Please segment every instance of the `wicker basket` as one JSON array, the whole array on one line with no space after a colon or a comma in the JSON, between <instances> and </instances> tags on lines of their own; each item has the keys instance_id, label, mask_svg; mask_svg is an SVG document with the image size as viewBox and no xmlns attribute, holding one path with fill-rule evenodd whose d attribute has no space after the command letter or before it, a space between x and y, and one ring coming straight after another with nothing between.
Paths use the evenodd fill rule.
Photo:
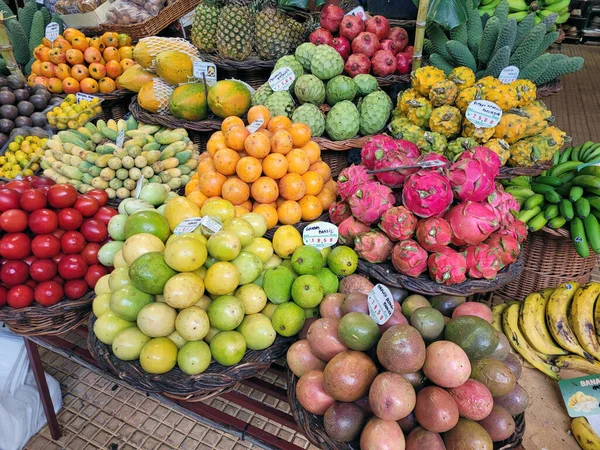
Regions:
<instances>
[{"instance_id":1,"label":"wicker basket","mask_svg":"<svg viewBox=\"0 0 600 450\"><path fill-rule=\"evenodd\" d=\"M331 178L336 179L342 170L348 166L348 157L347 153L343 152L330 151L326 150L321 153L321 159L330 167L331 173Z\"/></svg>"},{"instance_id":2,"label":"wicker basket","mask_svg":"<svg viewBox=\"0 0 600 450\"><path fill-rule=\"evenodd\" d=\"M592 271L597 263L597 256L591 249L589 258L581 258L575 250L568 231L564 229L555 230L545 227L541 231L529 234L527 238L522 245L522 254L524 258L524 267L522 273L511 282L501 287L495 293L505 298L513 300L523 300L529 293L537 291L547 287L555 287L566 281L577 281L582 284L588 282Z\"/></svg>"},{"instance_id":3,"label":"wicker basket","mask_svg":"<svg viewBox=\"0 0 600 450\"><path fill-rule=\"evenodd\" d=\"M238 61L226 59L216 54L211 54L201 53L200 57L204 61L214 63L217 67L217 72L219 80L226 79L235 79L243 81L255 89L257 89L264 84L268 80L277 60L272 60L266 61L261 59L254 55L243 61Z\"/></svg>"},{"instance_id":4,"label":"wicker basket","mask_svg":"<svg viewBox=\"0 0 600 450\"><path fill-rule=\"evenodd\" d=\"M87 321L95 294L91 291L79 300L71 300L65 299L54 305L47 307L37 305L19 309L14 309L7 307L0 308L0 322L4 322L13 332L25 336L58 335L74 329Z\"/></svg>"},{"instance_id":5,"label":"wicker basket","mask_svg":"<svg viewBox=\"0 0 600 450\"><path fill-rule=\"evenodd\" d=\"M527 167L512 167L504 166L500 168L500 174L495 178L500 179L508 179L520 176L528 176L532 177L540 175L544 171L550 169L553 165L553 160L543 162Z\"/></svg>"},{"instance_id":6,"label":"wicker basket","mask_svg":"<svg viewBox=\"0 0 600 450\"><path fill-rule=\"evenodd\" d=\"M398 75L394 74L383 77L376 77L379 87L382 88L391 86L397 83L410 83L411 79L410 74L406 74Z\"/></svg>"},{"instance_id":7,"label":"wicker basket","mask_svg":"<svg viewBox=\"0 0 600 450\"><path fill-rule=\"evenodd\" d=\"M321 137L313 137L313 141L317 143L322 150L343 151L347 151L356 148L362 148L367 142L369 138L367 135L363 137L357 137L350 139L339 141L333 141L327 138Z\"/></svg>"},{"instance_id":8,"label":"wicker basket","mask_svg":"<svg viewBox=\"0 0 600 450\"><path fill-rule=\"evenodd\" d=\"M561 79L558 79L548 82L537 87L537 98L540 99L548 97L557 93L561 91L562 87L560 80Z\"/></svg>"},{"instance_id":9,"label":"wicker basket","mask_svg":"<svg viewBox=\"0 0 600 450\"><path fill-rule=\"evenodd\" d=\"M359 450L361 445L356 441L348 443L344 443L332 440L325 432L323 424L323 418L308 412L300 405L296 396L296 386L298 379L288 368L287 377L287 394L291 412L301 431L312 444L323 450ZM514 434L508 439L504 441L494 443L494 450L507 450L520 448L521 443L525 432L525 420L524 413L514 417L516 426Z\"/></svg>"}]
</instances>

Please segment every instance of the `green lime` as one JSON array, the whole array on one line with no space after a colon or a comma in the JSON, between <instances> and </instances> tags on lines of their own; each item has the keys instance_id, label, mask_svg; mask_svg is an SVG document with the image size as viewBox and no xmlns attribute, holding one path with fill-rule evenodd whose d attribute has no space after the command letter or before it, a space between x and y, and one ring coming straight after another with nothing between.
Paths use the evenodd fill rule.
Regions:
<instances>
[{"instance_id":1,"label":"green lime","mask_svg":"<svg viewBox=\"0 0 600 450\"><path fill-rule=\"evenodd\" d=\"M273 326L277 333L283 336L290 337L299 333L303 328L305 321L305 314L303 309L292 301L278 305L271 318Z\"/></svg>"},{"instance_id":2,"label":"green lime","mask_svg":"<svg viewBox=\"0 0 600 450\"><path fill-rule=\"evenodd\" d=\"M240 324L244 317L244 306L241 300L234 296L230 295L223 295L214 299L209 306L207 311L211 326L223 331L235 329Z\"/></svg>"},{"instance_id":3,"label":"green lime","mask_svg":"<svg viewBox=\"0 0 600 450\"><path fill-rule=\"evenodd\" d=\"M324 290L323 286L317 277L313 275L302 275L295 280L292 286L292 300L302 308L314 308L320 304L324 296Z\"/></svg>"},{"instance_id":4,"label":"green lime","mask_svg":"<svg viewBox=\"0 0 600 450\"><path fill-rule=\"evenodd\" d=\"M327 259L327 263L330 270L337 276L346 276L355 272L358 264L358 255L354 250L346 246L339 246L332 250Z\"/></svg>"},{"instance_id":5,"label":"green lime","mask_svg":"<svg viewBox=\"0 0 600 450\"><path fill-rule=\"evenodd\" d=\"M300 275L304 275L308 274L313 275L321 268L323 267L323 257L319 250L314 247L306 245L303 245L294 251L291 261L294 271Z\"/></svg>"},{"instance_id":6,"label":"green lime","mask_svg":"<svg viewBox=\"0 0 600 450\"><path fill-rule=\"evenodd\" d=\"M112 294L110 301L110 308L119 318L129 321L136 321L139 311L146 305L154 301L154 296L143 292L132 285L128 285L123 288L116 291Z\"/></svg>"},{"instance_id":7,"label":"green lime","mask_svg":"<svg viewBox=\"0 0 600 450\"><path fill-rule=\"evenodd\" d=\"M166 242L170 234L169 224L166 218L155 210L142 210L130 215L127 219L124 226L124 234L126 239L136 234L145 233L151 234L159 238L162 242Z\"/></svg>"},{"instance_id":8,"label":"green lime","mask_svg":"<svg viewBox=\"0 0 600 450\"><path fill-rule=\"evenodd\" d=\"M246 342L242 334L236 331L221 331L212 338L210 345L210 349L214 359L220 364L227 366L236 365L243 357L246 350Z\"/></svg>"},{"instance_id":9,"label":"green lime","mask_svg":"<svg viewBox=\"0 0 600 450\"><path fill-rule=\"evenodd\" d=\"M193 341L185 343L179 351L177 358L177 363L180 369L185 373L189 375L195 375L204 372L210 365L212 356L209 346L205 341Z\"/></svg>"},{"instance_id":10,"label":"green lime","mask_svg":"<svg viewBox=\"0 0 600 450\"><path fill-rule=\"evenodd\" d=\"M286 259L282 261L281 266L282 266L288 269L292 274L294 278L297 278L298 274L295 271L292 264L291 259Z\"/></svg>"},{"instance_id":11,"label":"green lime","mask_svg":"<svg viewBox=\"0 0 600 450\"><path fill-rule=\"evenodd\" d=\"M333 293L337 293L339 285L339 280L337 276L328 268L324 267L319 270L315 275L319 280L323 286L325 295Z\"/></svg>"},{"instance_id":12,"label":"green lime","mask_svg":"<svg viewBox=\"0 0 600 450\"><path fill-rule=\"evenodd\" d=\"M280 304L289 301L291 297L291 291L293 282L295 277L290 270L282 265L279 266L271 267L263 274L263 288L269 300L275 304Z\"/></svg>"},{"instance_id":13,"label":"green lime","mask_svg":"<svg viewBox=\"0 0 600 450\"><path fill-rule=\"evenodd\" d=\"M168 280L178 273L167 265L162 252L150 252L142 255L135 259L129 269L129 276L133 285L140 290L149 294L159 295L163 294L164 288Z\"/></svg>"}]
</instances>

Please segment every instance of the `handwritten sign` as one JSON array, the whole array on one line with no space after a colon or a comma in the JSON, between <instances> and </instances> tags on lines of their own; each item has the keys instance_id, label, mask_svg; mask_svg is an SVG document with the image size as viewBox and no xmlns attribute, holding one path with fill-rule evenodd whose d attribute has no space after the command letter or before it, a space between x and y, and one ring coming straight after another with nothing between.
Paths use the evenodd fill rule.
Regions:
<instances>
[{"instance_id":1,"label":"handwritten sign","mask_svg":"<svg viewBox=\"0 0 600 450\"><path fill-rule=\"evenodd\" d=\"M254 121L246 127L249 132L252 133L256 132L257 130L261 128L261 127L264 123L264 119L260 118Z\"/></svg>"},{"instance_id":2,"label":"handwritten sign","mask_svg":"<svg viewBox=\"0 0 600 450\"><path fill-rule=\"evenodd\" d=\"M520 72L518 67L514 66L508 66L504 69L503 69L498 78L503 84L509 84L516 80L518 77Z\"/></svg>"},{"instance_id":3,"label":"handwritten sign","mask_svg":"<svg viewBox=\"0 0 600 450\"><path fill-rule=\"evenodd\" d=\"M179 223L173 231L175 235L185 234L187 233L191 233L199 227L202 220L202 217L194 217L192 218L188 218Z\"/></svg>"},{"instance_id":4,"label":"handwritten sign","mask_svg":"<svg viewBox=\"0 0 600 450\"><path fill-rule=\"evenodd\" d=\"M320 250L320 249L330 247L336 244L339 236L338 227L333 224L325 222L316 222L303 229L303 243L314 247Z\"/></svg>"},{"instance_id":5,"label":"handwritten sign","mask_svg":"<svg viewBox=\"0 0 600 450\"><path fill-rule=\"evenodd\" d=\"M289 90L295 79L295 75L290 67L282 67L272 73L268 81L270 86L272 90L276 92L278 91Z\"/></svg>"},{"instance_id":6,"label":"handwritten sign","mask_svg":"<svg viewBox=\"0 0 600 450\"><path fill-rule=\"evenodd\" d=\"M46 26L45 31L45 36L49 41L54 42L57 38L59 35L59 24L55 22L51 22Z\"/></svg>"},{"instance_id":7,"label":"handwritten sign","mask_svg":"<svg viewBox=\"0 0 600 450\"><path fill-rule=\"evenodd\" d=\"M96 97L92 95L81 93L77 93L76 95L76 99L77 103L80 103L82 100L93 101Z\"/></svg>"},{"instance_id":8,"label":"handwritten sign","mask_svg":"<svg viewBox=\"0 0 600 450\"><path fill-rule=\"evenodd\" d=\"M394 305L392 293L384 284L376 284L368 295L368 301L369 315L377 324L382 325L386 323L392 315L394 310Z\"/></svg>"},{"instance_id":9,"label":"handwritten sign","mask_svg":"<svg viewBox=\"0 0 600 450\"><path fill-rule=\"evenodd\" d=\"M493 128L498 124L502 116L502 109L492 102L485 100L475 100L469 104L465 116L470 122L478 128Z\"/></svg>"},{"instance_id":10,"label":"handwritten sign","mask_svg":"<svg viewBox=\"0 0 600 450\"><path fill-rule=\"evenodd\" d=\"M368 20L367 19L367 16L363 7L359 6L346 13L348 14L345 15L351 15L356 16L360 18L364 21Z\"/></svg>"},{"instance_id":11,"label":"handwritten sign","mask_svg":"<svg viewBox=\"0 0 600 450\"><path fill-rule=\"evenodd\" d=\"M207 83L211 84L217 81L217 69L215 64L211 63L195 61L193 64L193 77L203 81L205 76Z\"/></svg>"}]
</instances>

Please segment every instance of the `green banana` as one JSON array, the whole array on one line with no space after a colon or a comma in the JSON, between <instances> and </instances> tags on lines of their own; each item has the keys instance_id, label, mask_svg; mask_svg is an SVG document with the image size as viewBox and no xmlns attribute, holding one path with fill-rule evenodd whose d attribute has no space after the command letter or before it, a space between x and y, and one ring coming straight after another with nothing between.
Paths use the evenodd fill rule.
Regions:
<instances>
[{"instance_id":1,"label":"green banana","mask_svg":"<svg viewBox=\"0 0 600 450\"><path fill-rule=\"evenodd\" d=\"M524 204L524 209L530 210L534 208L539 206L540 208L544 201L544 195L537 193L527 199Z\"/></svg>"},{"instance_id":2,"label":"green banana","mask_svg":"<svg viewBox=\"0 0 600 450\"><path fill-rule=\"evenodd\" d=\"M517 219L527 224L529 221L539 214L540 214L541 210L540 206L537 206L530 210L521 210L517 215Z\"/></svg>"},{"instance_id":3,"label":"green banana","mask_svg":"<svg viewBox=\"0 0 600 450\"><path fill-rule=\"evenodd\" d=\"M528 229L531 233L532 232L538 231L545 226L548 221L548 219L544 216L544 212L541 212L538 214L532 219L527 222Z\"/></svg>"}]
</instances>

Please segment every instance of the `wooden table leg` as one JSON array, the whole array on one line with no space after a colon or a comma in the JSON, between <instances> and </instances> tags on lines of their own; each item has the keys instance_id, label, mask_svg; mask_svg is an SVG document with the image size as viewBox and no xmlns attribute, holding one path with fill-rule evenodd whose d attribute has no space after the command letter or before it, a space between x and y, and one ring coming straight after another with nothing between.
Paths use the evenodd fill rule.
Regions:
<instances>
[{"instance_id":1,"label":"wooden table leg","mask_svg":"<svg viewBox=\"0 0 600 450\"><path fill-rule=\"evenodd\" d=\"M57 441L61 436L61 433L50 395L37 345L24 336L24 340L28 355L35 379L36 383L52 438Z\"/></svg>"}]
</instances>

